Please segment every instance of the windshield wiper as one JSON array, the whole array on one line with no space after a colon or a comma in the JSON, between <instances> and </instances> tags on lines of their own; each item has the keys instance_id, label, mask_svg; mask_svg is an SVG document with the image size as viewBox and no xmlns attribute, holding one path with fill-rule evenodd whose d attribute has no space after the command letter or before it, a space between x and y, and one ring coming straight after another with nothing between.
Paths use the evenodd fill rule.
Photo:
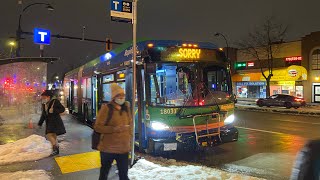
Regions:
<instances>
[{"instance_id":1,"label":"windshield wiper","mask_svg":"<svg viewBox=\"0 0 320 180\"><path fill-rule=\"evenodd\" d=\"M210 90L206 85L204 82L202 82L204 87L206 88L206 89L211 95L214 101L216 106L217 106L218 112L222 111L221 110L218 103L216 98L215 98L213 94ZM214 112L214 110L211 111Z\"/></svg>"},{"instance_id":2,"label":"windshield wiper","mask_svg":"<svg viewBox=\"0 0 320 180\"><path fill-rule=\"evenodd\" d=\"M156 91L156 104L158 104L158 98L160 102L160 104L162 104L162 100L160 96L160 90L157 77L155 76L157 75L152 75L154 80Z\"/></svg>"}]
</instances>

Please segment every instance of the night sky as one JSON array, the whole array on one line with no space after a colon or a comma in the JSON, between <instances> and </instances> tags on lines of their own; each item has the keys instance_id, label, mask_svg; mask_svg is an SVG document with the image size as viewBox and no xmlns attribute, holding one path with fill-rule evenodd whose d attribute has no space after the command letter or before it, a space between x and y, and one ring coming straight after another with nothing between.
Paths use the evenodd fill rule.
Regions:
<instances>
[{"instance_id":1,"label":"night sky","mask_svg":"<svg viewBox=\"0 0 320 180\"><path fill-rule=\"evenodd\" d=\"M216 32L220 32L224 34L231 45L245 38L249 31L263 22L266 17L273 16L277 18L278 22L288 25L289 29L287 40L296 40L305 35L311 32L320 30L320 15L319 10L320 4L320 0L310 0L306 1L298 0L181 0L139 0L138 9L138 38L169 39L203 41L207 41L216 43L220 46L225 46L224 40L218 37L212 36ZM111 37L113 41L120 42L125 42L132 39L132 28L131 24L119 23L110 21L110 0L54 0L48 1L36 0L23 0L24 6L36 2L47 2L53 5L56 11L47 11L45 6L35 6L30 8L23 14L22 25L22 30L32 32L34 27L50 29L52 34L57 34L82 37L82 27L86 25L86 38L90 38L103 40L107 37ZM50 56L61 57L60 61L48 66L49 77L56 72L61 75L69 69L73 67L77 67L98 56L105 53L105 45L103 44L73 40L52 39L51 45L45 47L45 55ZM18 0L1 0L0 5L0 53L4 53L9 54L10 48L7 44L9 36L14 38L18 23L18 18L21 6L18 4ZM32 37L27 36L23 43L23 49L21 53L24 56L39 56L39 46L33 43Z\"/></svg>"}]
</instances>

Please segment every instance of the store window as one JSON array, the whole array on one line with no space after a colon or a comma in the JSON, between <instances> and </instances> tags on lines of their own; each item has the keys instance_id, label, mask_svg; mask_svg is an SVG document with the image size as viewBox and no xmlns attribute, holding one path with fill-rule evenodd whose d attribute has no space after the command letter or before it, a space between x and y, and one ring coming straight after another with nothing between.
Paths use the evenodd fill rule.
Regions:
<instances>
[{"instance_id":1,"label":"store window","mask_svg":"<svg viewBox=\"0 0 320 180\"><path fill-rule=\"evenodd\" d=\"M313 51L312 56L312 70L319 70L320 68L320 49L317 49Z\"/></svg>"},{"instance_id":2,"label":"store window","mask_svg":"<svg viewBox=\"0 0 320 180\"><path fill-rule=\"evenodd\" d=\"M237 97L242 98L247 98L248 96L248 90L247 86L237 86Z\"/></svg>"},{"instance_id":3,"label":"store window","mask_svg":"<svg viewBox=\"0 0 320 180\"><path fill-rule=\"evenodd\" d=\"M266 95L266 83L264 82L237 82L236 85L237 90L237 94L236 94L238 98L264 98Z\"/></svg>"},{"instance_id":4,"label":"store window","mask_svg":"<svg viewBox=\"0 0 320 180\"><path fill-rule=\"evenodd\" d=\"M303 95L303 86L296 86L296 95L297 97L301 97L302 99Z\"/></svg>"}]
</instances>

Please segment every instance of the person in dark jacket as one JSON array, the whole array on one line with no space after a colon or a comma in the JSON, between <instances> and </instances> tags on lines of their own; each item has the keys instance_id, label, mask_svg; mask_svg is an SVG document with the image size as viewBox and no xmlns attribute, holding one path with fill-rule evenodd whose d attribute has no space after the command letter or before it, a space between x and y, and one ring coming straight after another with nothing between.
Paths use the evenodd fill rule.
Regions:
<instances>
[{"instance_id":1,"label":"person in dark jacket","mask_svg":"<svg viewBox=\"0 0 320 180\"><path fill-rule=\"evenodd\" d=\"M294 166L292 172L290 180L319 180L320 178L320 140L312 140L308 142L307 142L300 152L299 152Z\"/></svg>"},{"instance_id":2,"label":"person in dark jacket","mask_svg":"<svg viewBox=\"0 0 320 180\"><path fill-rule=\"evenodd\" d=\"M44 104L42 104L42 114L38 123L38 127L39 125L41 127L45 120L46 124L46 127L45 132L47 136L47 138L50 142L52 144L52 148L53 150L51 156L53 156L59 154L59 147L57 141L57 136L60 135L65 134L66 132L64 124L60 116L60 113L62 113L65 111L65 107L61 104L59 100L53 98L52 99L53 95L52 91L48 90L45 90L41 95L41 97L44 102Z\"/></svg>"}]
</instances>

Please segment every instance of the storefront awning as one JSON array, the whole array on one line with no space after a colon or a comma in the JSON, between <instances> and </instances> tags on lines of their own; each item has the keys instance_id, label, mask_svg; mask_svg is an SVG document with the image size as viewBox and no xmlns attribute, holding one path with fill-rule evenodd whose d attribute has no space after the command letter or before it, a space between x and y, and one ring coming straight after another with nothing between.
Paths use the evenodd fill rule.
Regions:
<instances>
[{"instance_id":1,"label":"storefront awning","mask_svg":"<svg viewBox=\"0 0 320 180\"><path fill-rule=\"evenodd\" d=\"M286 68L276 69L273 70L273 76L271 79L271 81L296 81L307 80L307 71L304 67L295 65L293 65ZM232 80L233 82L252 81L266 81L261 72L255 72L249 73L251 72L245 72L247 73L242 73L236 74L232 76ZM268 71L264 71L265 75L268 76L269 74L269 72Z\"/></svg>"},{"instance_id":2,"label":"storefront awning","mask_svg":"<svg viewBox=\"0 0 320 180\"><path fill-rule=\"evenodd\" d=\"M304 67L295 65L293 65L286 68L278 69L273 70L273 75L271 79L271 81L296 81L307 80L307 71ZM265 78L264 78L261 73L260 81L265 81ZM267 76L270 74L268 73L270 72L266 71L263 73Z\"/></svg>"}]
</instances>

